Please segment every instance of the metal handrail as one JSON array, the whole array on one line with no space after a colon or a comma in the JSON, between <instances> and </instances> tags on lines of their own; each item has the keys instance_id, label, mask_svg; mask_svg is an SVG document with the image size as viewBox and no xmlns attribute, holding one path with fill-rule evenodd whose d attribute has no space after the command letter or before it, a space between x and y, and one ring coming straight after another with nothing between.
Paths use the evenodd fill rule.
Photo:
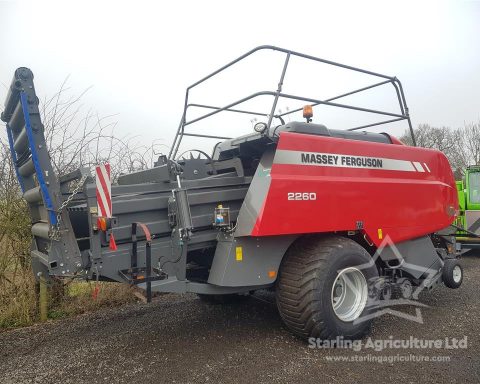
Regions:
<instances>
[{"instance_id":1,"label":"metal handrail","mask_svg":"<svg viewBox=\"0 0 480 384\"><path fill-rule=\"evenodd\" d=\"M399 121L407 120L414 145L416 145L414 134L402 86L399 80L395 77L385 75L371 71L339 63L294 51L270 45L261 45L247 52L189 86L186 90L184 108L174 141L169 153L169 158L173 159L177 153L183 136L191 136L211 138L221 138L220 136L185 133L185 127L222 112L233 112L268 117L267 128L264 132L268 132L274 118L279 118L302 110L299 108L276 115L275 111L279 98L284 98L309 102L313 106L324 105L387 116L396 118L348 129L355 130ZM281 52L286 54L284 63L276 91L265 91L257 92L222 107L213 106L194 103L189 104L189 96L190 90L196 87L218 74L255 53L262 50L271 50ZM316 99L282 93L283 83L291 55L294 56L350 70L383 79L383 81L323 100ZM338 103L333 103L332 101L387 84L392 84L396 93L400 109L400 114L359 107ZM234 107L254 98L267 95L275 97L269 113L238 109ZM187 112L190 107L204 108L214 110L187 122Z\"/></svg>"}]
</instances>

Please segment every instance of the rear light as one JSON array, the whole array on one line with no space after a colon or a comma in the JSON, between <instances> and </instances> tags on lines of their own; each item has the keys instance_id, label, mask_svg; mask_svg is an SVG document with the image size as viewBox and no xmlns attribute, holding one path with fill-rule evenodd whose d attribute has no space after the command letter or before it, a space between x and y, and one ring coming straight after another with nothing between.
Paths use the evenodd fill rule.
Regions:
<instances>
[{"instance_id":1,"label":"rear light","mask_svg":"<svg viewBox=\"0 0 480 384\"><path fill-rule=\"evenodd\" d=\"M98 230L100 230L104 232L106 232L108 228L107 218L103 217L98 217L97 220L97 226Z\"/></svg>"}]
</instances>

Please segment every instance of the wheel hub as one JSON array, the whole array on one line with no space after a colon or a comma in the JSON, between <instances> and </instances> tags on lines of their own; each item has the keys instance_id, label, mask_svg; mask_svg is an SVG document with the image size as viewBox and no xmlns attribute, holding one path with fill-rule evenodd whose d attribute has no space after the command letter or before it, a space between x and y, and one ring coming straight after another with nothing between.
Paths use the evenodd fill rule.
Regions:
<instances>
[{"instance_id":1,"label":"wheel hub","mask_svg":"<svg viewBox=\"0 0 480 384\"><path fill-rule=\"evenodd\" d=\"M462 277L462 272L461 268L457 265L453 268L452 276L455 283L459 283Z\"/></svg>"},{"instance_id":2,"label":"wheel hub","mask_svg":"<svg viewBox=\"0 0 480 384\"><path fill-rule=\"evenodd\" d=\"M331 300L334 311L337 317L341 320L347 322L353 321L359 317L363 311L366 305L368 296L368 286L365 277L361 271L356 268L350 267L344 269L339 272L333 284L331 294Z\"/></svg>"}]
</instances>

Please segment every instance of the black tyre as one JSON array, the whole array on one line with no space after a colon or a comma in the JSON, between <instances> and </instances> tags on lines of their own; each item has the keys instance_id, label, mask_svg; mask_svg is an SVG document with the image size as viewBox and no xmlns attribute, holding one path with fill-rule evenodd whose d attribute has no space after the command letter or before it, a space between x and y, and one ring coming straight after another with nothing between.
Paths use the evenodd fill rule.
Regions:
<instances>
[{"instance_id":1,"label":"black tyre","mask_svg":"<svg viewBox=\"0 0 480 384\"><path fill-rule=\"evenodd\" d=\"M384 288L381 294L381 299L386 300L392 300L392 301L404 299L407 300L411 299L414 291L413 283L407 278L400 278L394 283L387 283Z\"/></svg>"},{"instance_id":2,"label":"black tyre","mask_svg":"<svg viewBox=\"0 0 480 384\"><path fill-rule=\"evenodd\" d=\"M448 287L454 289L459 288L463 281L463 269L457 259L446 259L444 265L442 275L444 284Z\"/></svg>"},{"instance_id":3,"label":"black tyre","mask_svg":"<svg viewBox=\"0 0 480 384\"><path fill-rule=\"evenodd\" d=\"M378 278L378 271L371 257L365 249L352 240L339 236L324 238L312 236L308 236L294 243L287 252L282 262L276 287L276 300L279 312L285 324L294 334L303 339L311 337L326 339L333 339L338 336L343 336L347 339L355 339L360 338L370 330L372 307L368 305L369 301L369 285L374 284Z\"/></svg>"},{"instance_id":4,"label":"black tyre","mask_svg":"<svg viewBox=\"0 0 480 384\"><path fill-rule=\"evenodd\" d=\"M214 295L206 294L197 294L200 300L206 303L211 304L219 305L220 304L229 304L242 302L248 300L250 295L248 294L246 295L234 294Z\"/></svg>"},{"instance_id":5,"label":"black tyre","mask_svg":"<svg viewBox=\"0 0 480 384\"><path fill-rule=\"evenodd\" d=\"M397 293L394 288L394 286L390 283L388 282L384 284L382 288L379 292L379 298L386 301L393 300L396 298Z\"/></svg>"},{"instance_id":6,"label":"black tyre","mask_svg":"<svg viewBox=\"0 0 480 384\"><path fill-rule=\"evenodd\" d=\"M407 300L410 300L412 297L414 292L414 288L412 282L407 278L401 278L397 283L399 286L399 298Z\"/></svg>"}]
</instances>

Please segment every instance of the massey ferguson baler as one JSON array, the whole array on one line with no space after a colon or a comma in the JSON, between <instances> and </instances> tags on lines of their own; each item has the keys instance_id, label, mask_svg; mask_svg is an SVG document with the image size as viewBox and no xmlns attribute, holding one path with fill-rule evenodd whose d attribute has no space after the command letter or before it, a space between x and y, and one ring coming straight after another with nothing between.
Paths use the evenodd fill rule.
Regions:
<instances>
[{"instance_id":1,"label":"massey ferguson baler","mask_svg":"<svg viewBox=\"0 0 480 384\"><path fill-rule=\"evenodd\" d=\"M401 83L395 78L271 46L261 46L245 54L187 88L184 110L175 140L168 156L160 156L153 168L121 176L110 187L108 166L98 167L96 181L85 168L63 176L55 175L48 153L31 71L26 68L17 68L1 117L6 124L13 160L23 195L29 206L32 220L32 263L36 276L69 277L97 280L128 282L146 290L148 300L153 292L195 292L203 299L224 302L267 288L274 290L280 315L289 329L300 337L360 337L367 331L377 310L389 304L413 303L419 292L443 282L452 289L461 286L463 272L455 257L455 240L444 231L454 221L458 205L456 188L450 165L443 153L433 150L406 146L389 134L364 132L365 128L403 121L412 129ZM261 91L220 107L189 102L189 92L237 63L262 50L274 50L285 58L276 91ZM378 79L376 83L329 99L319 99L283 93L282 89L289 61L293 57L355 72ZM219 136L216 130L193 133L189 126L220 113L254 115L259 121L252 132L233 138ZM380 121L347 129L334 129L312 122L312 106L352 110L383 117ZM398 101L398 112L382 111L340 103L340 99L381 86L390 87ZM182 140L187 135L215 141L211 154L195 148L179 154ZM241 110L241 104L260 96L274 99L268 111ZM276 108L280 99L309 105L281 113ZM285 122L285 116L303 112L305 120ZM189 119L190 109L208 111Z\"/></svg>"}]
</instances>

